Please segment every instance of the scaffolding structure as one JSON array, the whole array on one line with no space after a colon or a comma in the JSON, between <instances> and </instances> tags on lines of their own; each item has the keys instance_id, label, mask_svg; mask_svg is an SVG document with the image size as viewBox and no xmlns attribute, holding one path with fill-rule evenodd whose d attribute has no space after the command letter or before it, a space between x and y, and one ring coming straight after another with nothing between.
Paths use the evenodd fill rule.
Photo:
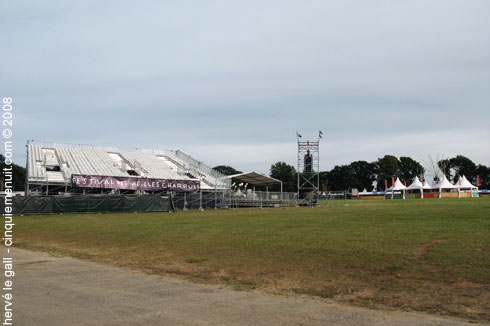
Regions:
<instances>
[{"instance_id":1,"label":"scaffolding structure","mask_svg":"<svg viewBox=\"0 0 490 326\"><path fill-rule=\"evenodd\" d=\"M320 169L319 166L319 148L320 138L321 140L324 132L320 131L319 132L317 141L302 141L302 137L297 131L297 136L298 150L297 154L298 162L297 178L298 200L298 204L301 206L313 206L317 204L320 183L319 176Z\"/></svg>"}]
</instances>

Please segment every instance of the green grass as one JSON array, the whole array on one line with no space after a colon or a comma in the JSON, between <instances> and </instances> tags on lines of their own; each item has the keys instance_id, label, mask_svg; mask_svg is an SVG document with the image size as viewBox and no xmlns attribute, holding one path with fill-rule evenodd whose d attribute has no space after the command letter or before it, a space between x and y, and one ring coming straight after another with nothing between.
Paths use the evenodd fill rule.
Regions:
<instances>
[{"instance_id":1,"label":"green grass","mask_svg":"<svg viewBox=\"0 0 490 326\"><path fill-rule=\"evenodd\" d=\"M419 298L407 306L411 309L452 313L459 306L474 305L471 311L460 308L456 313L475 318L489 319L489 304L479 301L490 299L490 198L348 201L349 206L344 206L344 201L334 202L334 207L258 209L195 211L172 213L51 215L47 216L15 216L15 242L21 247L80 257L144 270L154 273L172 273L186 276L199 281L226 283L240 287L251 286L273 291L303 293L371 306L380 305L407 308L403 306L411 298ZM440 303L443 295L449 295L453 303Z\"/></svg>"}]
</instances>

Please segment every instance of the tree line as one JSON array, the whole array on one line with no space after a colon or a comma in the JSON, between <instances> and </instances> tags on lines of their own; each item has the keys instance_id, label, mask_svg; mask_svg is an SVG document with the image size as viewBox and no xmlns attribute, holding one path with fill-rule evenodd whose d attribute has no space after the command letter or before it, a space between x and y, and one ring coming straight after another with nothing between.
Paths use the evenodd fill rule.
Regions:
<instances>
[{"instance_id":1,"label":"tree line","mask_svg":"<svg viewBox=\"0 0 490 326\"><path fill-rule=\"evenodd\" d=\"M356 161L346 165L337 165L332 170L320 172L320 190L339 191L356 188L360 190L365 189L371 190L376 180L376 190L384 190L386 179L391 186L391 177L398 177L409 184L416 176L423 178L425 171L424 167L417 161L409 157L403 157L398 158L392 155L386 155L374 162ZM452 158L443 159L436 162L439 169L451 182L457 183L459 176L465 175L475 186L477 183L477 176L480 176L480 189L490 189L490 166L476 164L470 159L462 155L458 155ZM277 162L271 165L269 176L283 181L283 192L296 192L297 182L297 173L295 167L284 162ZM13 187L15 191L24 191L26 169L13 163ZM215 166L214 169L226 175L238 174L242 172L226 165ZM4 157L0 154L0 170L6 167ZM269 190L278 191L280 186L270 186ZM3 184L3 174L0 174L0 191Z\"/></svg>"},{"instance_id":2,"label":"tree line","mask_svg":"<svg viewBox=\"0 0 490 326\"><path fill-rule=\"evenodd\" d=\"M25 183L26 169L23 167L13 164L11 165L12 169L12 173L13 181L12 179L13 186L13 190L16 191L23 191L25 187ZM7 167L5 163L5 158L4 156L0 154L0 169L3 173L3 169ZM0 191L3 191L4 183L4 175L2 172L0 175Z\"/></svg>"},{"instance_id":3,"label":"tree line","mask_svg":"<svg viewBox=\"0 0 490 326\"><path fill-rule=\"evenodd\" d=\"M355 188L361 190L365 189L370 190L374 189L373 184L376 182L375 190L385 190L385 179L391 187L391 177L398 178L409 185L416 176L423 180L426 171L420 163L410 157L404 156L398 158L392 155L386 155L374 162L360 161L356 161L346 165L338 165L329 171L323 171L319 173L321 191L341 191ZM485 189L490 189L490 167L481 164L477 165L468 158L462 155L458 155L452 158L440 160L436 162L441 172L445 174L448 179L456 183L460 175L465 175L469 181L476 185L478 174L480 177L480 188ZM297 172L295 167L284 162L278 162L271 165L270 171L269 175L283 182L283 191L292 192L297 192ZM242 172L228 166L223 165L213 168L226 175L234 175ZM272 191L276 191L280 188L278 187L268 187Z\"/></svg>"}]
</instances>

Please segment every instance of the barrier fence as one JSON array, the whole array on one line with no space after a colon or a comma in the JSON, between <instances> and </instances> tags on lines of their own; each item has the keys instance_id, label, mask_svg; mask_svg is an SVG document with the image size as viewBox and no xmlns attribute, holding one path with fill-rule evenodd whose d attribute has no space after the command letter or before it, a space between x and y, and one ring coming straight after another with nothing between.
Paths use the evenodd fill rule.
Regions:
<instances>
[{"instance_id":1,"label":"barrier fence","mask_svg":"<svg viewBox=\"0 0 490 326\"><path fill-rule=\"evenodd\" d=\"M190 193L176 193L172 196L175 209L180 210L207 209L212 208L229 208L231 205L231 192L226 190L217 190L215 191L205 191Z\"/></svg>"},{"instance_id":2,"label":"barrier fence","mask_svg":"<svg viewBox=\"0 0 490 326\"><path fill-rule=\"evenodd\" d=\"M17 196L11 197L12 201L13 215L34 214L50 214L73 213L101 213L124 212L168 212L174 209L170 196L152 195L137 196L115 195L81 195L77 196ZM2 200L0 203L0 209L4 209L6 201Z\"/></svg>"},{"instance_id":3,"label":"barrier fence","mask_svg":"<svg viewBox=\"0 0 490 326\"><path fill-rule=\"evenodd\" d=\"M231 202L232 208L257 207L263 208L268 207L284 207L295 206L297 203L297 195L294 193L282 192L272 192L254 191L246 192L236 191L231 194Z\"/></svg>"},{"instance_id":4,"label":"barrier fence","mask_svg":"<svg viewBox=\"0 0 490 326\"><path fill-rule=\"evenodd\" d=\"M296 199L297 196L293 193L267 192L255 191L257 192L250 191L246 192L242 191L216 190L218 191L205 191L193 193L175 193L173 196L174 207L179 210L184 210L216 208L232 208L263 207L280 207L295 206L297 202Z\"/></svg>"}]
</instances>

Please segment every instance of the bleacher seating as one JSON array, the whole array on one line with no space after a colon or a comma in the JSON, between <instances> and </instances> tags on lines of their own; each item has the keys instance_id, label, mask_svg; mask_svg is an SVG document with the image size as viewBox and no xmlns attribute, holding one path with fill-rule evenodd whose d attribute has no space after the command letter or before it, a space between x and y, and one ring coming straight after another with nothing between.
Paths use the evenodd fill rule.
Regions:
<instances>
[{"instance_id":1,"label":"bleacher seating","mask_svg":"<svg viewBox=\"0 0 490 326\"><path fill-rule=\"evenodd\" d=\"M70 184L72 174L111 176L125 177L136 176L147 178L170 179L176 180L195 179L201 180L201 188L215 189L229 189L229 179L206 165L179 151L135 150L123 150L115 148L49 143L30 141L27 146L28 150L27 169L29 184Z\"/></svg>"},{"instance_id":2,"label":"bleacher seating","mask_svg":"<svg viewBox=\"0 0 490 326\"><path fill-rule=\"evenodd\" d=\"M36 146L32 145L28 145L28 153L30 153L28 163L28 169L33 173L29 176L37 180L46 180L46 170L43 156L42 158L41 147Z\"/></svg>"}]
</instances>

